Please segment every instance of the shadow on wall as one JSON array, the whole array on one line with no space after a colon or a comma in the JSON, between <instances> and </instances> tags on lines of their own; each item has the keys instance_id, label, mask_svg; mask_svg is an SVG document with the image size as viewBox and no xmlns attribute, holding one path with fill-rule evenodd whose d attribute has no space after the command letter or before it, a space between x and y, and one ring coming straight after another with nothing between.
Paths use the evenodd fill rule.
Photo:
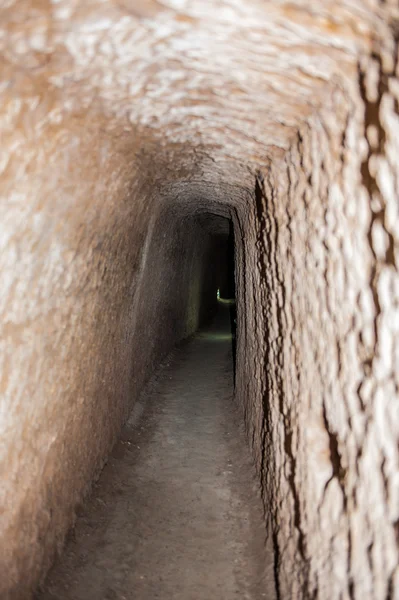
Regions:
<instances>
[{"instance_id":1,"label":"shadow on wall","mask_svg":"<svg viewBox=\"0 0 399 600\"><path fill-rule=\"evenodd\" d=\"M228 262L227 266L228 270L228 288L229 298L234 300L229 305L232 339L233 369L234 377L234 384L235 386L236 370L236 341L237 319L236 301L235 300L236 296L235 283L235 249L234 230L232 221L230 221L229 226L228 251L227 249L228 257Z\"/></svg>"},{"instance_id":2,"label":"shadow on wall","mask_svg":"<svg viewBox=\"0 0 399 600\"><path fill-rule=\"evenodd\" d=\"M232 221L229 221L229 233L227 241L225 256L225 271L223 271L225 278L220 284L217 291L217 298L219 305L229 309L230 332L227 336L231 339L232 347L233 366L234 380L235 385L236 369L236 341L237 319L236 299L235 288L235 252L234 231Z\"/></svg>"}]
</instances>

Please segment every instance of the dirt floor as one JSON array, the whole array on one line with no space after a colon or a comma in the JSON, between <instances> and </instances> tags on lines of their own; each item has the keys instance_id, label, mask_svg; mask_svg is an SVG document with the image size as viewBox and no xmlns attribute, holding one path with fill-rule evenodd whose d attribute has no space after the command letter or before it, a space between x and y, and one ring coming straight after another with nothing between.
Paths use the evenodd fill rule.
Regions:
<instances>
[{"instance_id":1,"label":"dirt floor","mask_svg":"<svg viewBox=\"0 0 399 600\"><path fill-rule=\"evenodd\" d=\"M232 401L233 384L231 342L228 308L222 306L212 328L205 330L173 353L162 367L135 408L89 500L82 509L62 556L52 570L36 600L231 600L275 600L272 554L266 541L261 502L239 415Z\"/></svg>"}]
</instances>

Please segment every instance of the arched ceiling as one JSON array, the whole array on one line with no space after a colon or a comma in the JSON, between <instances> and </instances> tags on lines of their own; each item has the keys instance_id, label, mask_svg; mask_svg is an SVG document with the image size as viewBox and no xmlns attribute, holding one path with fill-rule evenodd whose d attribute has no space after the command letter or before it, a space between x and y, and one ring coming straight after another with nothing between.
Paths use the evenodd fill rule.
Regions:
<instances>
[{"instance_id":1,"label":"arched ceiling","mask_svg":"<svg viewBox=\"0 0 399 600\"><path fill-rule=\"evenodd\" d=\"M359 48L369 43L370 23L375 30L378 3L358 0L309 2L305 0L292 1L232 0L95 0L84 2L76 0L15 0L7 0L0 11L1 34L0 45L5 72L12 70L11 86L18 86L18 77L29 77L40 93L51 92L55 99L52 113L42 117L57 120L67 113L95 106L110 116L114 115L119 127L125 130L134 125L149 127L170 142L197 144L208 149L214 159L232 158L247 162L263 163L266 156L280 155L286 148L293 129L321 100L325 86L336 76L352 77Z\"/></svg>"}]
</instances>

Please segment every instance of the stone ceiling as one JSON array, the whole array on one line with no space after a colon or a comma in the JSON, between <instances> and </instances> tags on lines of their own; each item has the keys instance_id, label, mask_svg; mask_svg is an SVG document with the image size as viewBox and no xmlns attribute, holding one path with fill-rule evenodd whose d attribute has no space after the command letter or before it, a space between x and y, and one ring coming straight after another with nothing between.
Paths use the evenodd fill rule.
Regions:
<instances>
[{"instance_id":1,"label":"stone ceiling","mask_svg":"<svg viewBox=\"0 0 399 600\"><path fill-rule=\"evenodd\" d=\"M299 122L318 106L329 83L343 78L352 79L359 51L370 43L371 33L383 27L382 10L377 2L356 0L312 2L303 1L193 0L98 0L83 2L76 0L8 0L0 10L0 48L4 83L0 89L11 97L20 96L9 108L6 129L20 109L23 97L35 114L34 128L44 127L46 120L58 125L69 115L96 108L124 132L138 126L152 129L163 143L187 143L205 148L213 160L233 159L247 163L262 164L284 152Z\"/></svg>"}]
</instances>

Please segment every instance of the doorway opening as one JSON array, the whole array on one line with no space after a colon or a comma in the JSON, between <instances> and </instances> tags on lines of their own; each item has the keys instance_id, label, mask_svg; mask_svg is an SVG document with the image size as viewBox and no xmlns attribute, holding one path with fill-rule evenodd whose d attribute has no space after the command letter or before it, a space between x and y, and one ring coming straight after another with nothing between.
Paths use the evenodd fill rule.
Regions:
<instances>
[{"instance_id":1,"label":"doorway opening","mask_svg":"<svg viewBox=\"0 0 399 600\"><path fill-rule=\"evenodd\" d=\"M225 323L226 333L231 339L231 344L234 380L236 375L236 344L237 320L235 269L235 244L233 223L230 218L208 212L204 212L197 216L198 221L206 232L212 236L211 252L209 258L209 266L205 283L207 289L212 289L216 302L214 309L213 318L219 313L218 322L223 322L223 316L227 317ZM210 276L212 283L208 280Z\"/></svg>"}]
</instances>

